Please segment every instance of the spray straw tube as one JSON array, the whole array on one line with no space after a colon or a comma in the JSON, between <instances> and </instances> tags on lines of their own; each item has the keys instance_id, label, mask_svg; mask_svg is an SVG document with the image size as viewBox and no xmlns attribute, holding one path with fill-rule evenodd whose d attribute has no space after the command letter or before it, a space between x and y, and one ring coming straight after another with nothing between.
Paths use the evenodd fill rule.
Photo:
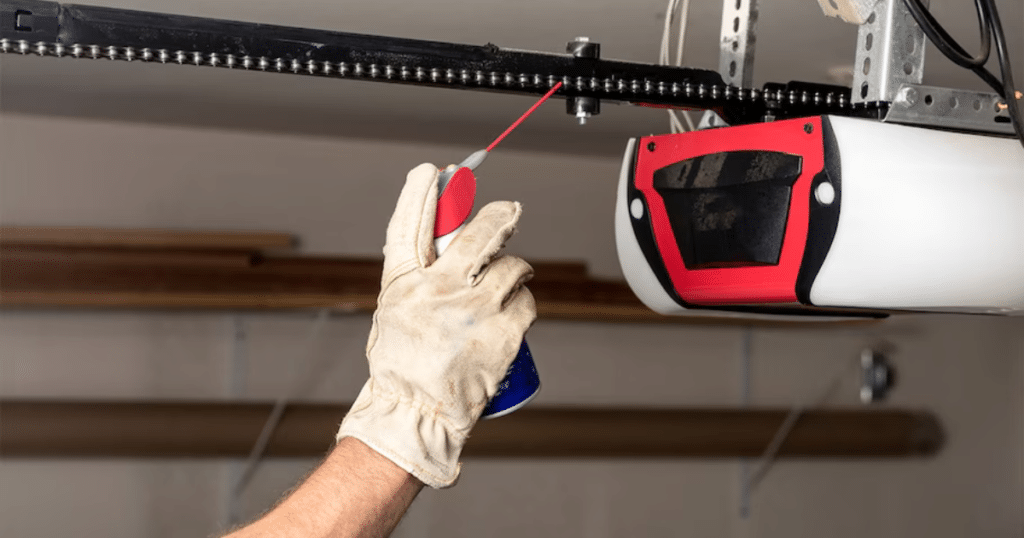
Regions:
<instances>
[{"instance_id":1,"label":"spray straw tube","mask_svg":"<svg viewBox=\"0 0 1024 538\"><path fill-rule=\"evenodd\" d=\"M439 256L464 227L472 210L476 187L476 180L471 168L479 164L486 156L486 149L472 155L458 167L450 166L439 175L439 195L435 228L435 250ZM497 392L482 412L482 419L494 418L511 413L524 406L539 393L540 381L529 347L524 339L517 355L499 386Z\"/></svg>"},{"instance_id":2,"label":"spray straw tube","mask_svg":"<svg viewBox=\"0 0 1024 538\"><path fill-rule=\"evenodd\" d=\"M435 250L439 256L463 228L471 213L476 191L476 179L472 171L485 160L491 150L513 131L542 104L551 97L563 84L560 80L552 88L487 147L472 154L457 166L449 166L439 174L439 195L435 225ZM529 347L524 339L516 356L494 396L482 412L482 419L494 418L511 413L524 406L539 393L540 381Z\"/></svg>"}]
</instances>

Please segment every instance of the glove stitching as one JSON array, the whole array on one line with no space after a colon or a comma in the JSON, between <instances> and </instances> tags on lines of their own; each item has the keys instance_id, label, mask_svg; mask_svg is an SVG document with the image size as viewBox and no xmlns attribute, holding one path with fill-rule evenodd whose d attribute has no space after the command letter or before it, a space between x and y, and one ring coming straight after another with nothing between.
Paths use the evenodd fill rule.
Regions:
<instances>
[{"instance_id":1,"label":"glove stitching","mask_svg":"<svg viewBox=\"0 0 1024 538\"><path fill-rule=\"evenodd\" d=\"M514 211L512 217L505 225L501 226L497 232L488 242L481 256L477 259L468 276L467 282L471 287L475 287L482 279L481 275L496 255L504 246L506 241L515 233L517 224L522 211L521 205L517 202L514 202Z\"/></svg>"},{"instance_id":2,"label":"glove stitching","mask_svg":"<svg viewBox=\"0 0 1024 538\"><path fill-rule=\"evenodd\" d=\"M388 288L389 289L396 280L421 267L416 260L408 260L392 269L390 273L383 280L381 292L378 297L382 296Z\"/></svg>"},{"instance_id":3,"label":"glove stitching","mask_svg":"<svg viewBox=\"0 0 1024 538\"><path fill-rule=\"evenodd\" d=\"M417 238L416 261L418 267L424 267L428 266L429 253L424 251L421 244L426 220L425 216L433 206L435 214L429 219L432 229L436 218L436 210L439 170L435 170L433 183L428 189L428 193L423 202L423 206L420 211L421 218L416 226L416 233L415 237ZM430 196L431 192L435 195ZM432 250L433 245L429 246Z\"/></svg>"},{"instance_id":4,"label":"glove stitching","mask_svg":"<svg viewBox=\"0 0 1024 538\"><path fill-rule=\"evenodd\" d=\"M445 426L446 433L460 441L464 441L468 435L462 432L466 429L455 425L448 416L434 411L438 407L422 401L414 397L410 398L399 393L382 387L380 383L374 383L370 390L373 394L397 404L404 404L411 407L425 417L432 417Z\"/></svg>"}]
</instances>

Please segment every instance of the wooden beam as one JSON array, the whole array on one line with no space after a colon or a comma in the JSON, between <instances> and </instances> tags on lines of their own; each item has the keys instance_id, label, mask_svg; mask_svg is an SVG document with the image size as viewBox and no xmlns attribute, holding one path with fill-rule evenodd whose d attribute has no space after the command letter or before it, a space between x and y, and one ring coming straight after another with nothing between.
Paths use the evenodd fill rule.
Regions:
<instances>
[{"instance_id":1,"label":"wooden beam","mask_svg":"<svg viewBox=\"0 0 1024 538\"><path fill-rule=\"evenodd\" d=\"M0 246L34 246L84 248L151 249L163 249L189 251L198 250L220 250L258 252L269 250L292 249L296 243L296 237L288 233L257 231L219 231L152 229L117 229L74 227L30 227L6 226L0 228Z\"/></svg>"},{"instance_id":2,"label":"wooden beam","mask_svg":"<svg viewBox=\"0 0 1024 538\"><path fill-rule=\"evenodd\" d=\"M376 305L382 261L374 258L267 255L239 252L182 252L157 249L145 250L70 248L31 245L0 246L0 307L66 307L208 309L271 309L326 308L350 312L372 312ZM625 282L591 278L583 263L534 261L535 278L527 284L537 300L538 315L543 318L582 321L664 323L724 325L794 326L792 322L753 321L729 318L663 316L649 310L636 298ZM801 325L821 325L813 321Z\"/></svg>"},{"instance_id":3,"label":"wooden beam","mask_svg":"<svg viewBox=\"0 0 1024 538\"><path fill-rule=\"evenodd\" d=\"M113 457L117 458L246 457L273 405L266 403L203 402L125 402L0 400L0 458L36 458ZM478 424L465 451L466 457L493 458L730 458L759 456L784 420L787 409L742 409L708 408L665 409L528 407L514 414ZM811 410L801 417L779 451L780 458L881 458L927 456L937 453L944 442L940 422L930 413L894 409L872 410ZM289 405L269 444L266 455L284 457L320 457L331 447L335 431L349 406L305 403Z\"/></svg>"}]
</instances>

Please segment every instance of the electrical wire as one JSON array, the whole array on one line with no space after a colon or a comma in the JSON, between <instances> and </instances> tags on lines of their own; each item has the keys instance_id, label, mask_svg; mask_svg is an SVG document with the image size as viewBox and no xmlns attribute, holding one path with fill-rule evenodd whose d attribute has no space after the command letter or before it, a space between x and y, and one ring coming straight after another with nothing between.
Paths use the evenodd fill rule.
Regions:
<instances>
[{"instance_id":1,"label":"electrical wire","mask_svg":"<svg viewBox=\"0 0 1024 538\"><path fill-rule=\"evenodd\" d=\"M1005 36L994 0L981 0L987 8L987 13L992 28L995 41L998 62L1003 80L1004 99L1008 108L1010 119L1017 133L1019 141L1024 148L1024 118L1021 114L1020 105L1021 94L1015 90L1008 50Z\"/></svg>"},{"instance_id":2,"label":"electrical wire","mask_svg":"<svg viewBox=\"0 0 1024 538\"><path fill-rule=\"evenodd\" d=\"M662 38L659 50L658 65L669 65L682 66L683 57L685 48L685 39L688 20L690 0L669 0L666 9ZM678 133L695 130L695 126L687 111L679 111L668 109L670 133ZM675 63L672 61L670 47L673 20L678 20L678 26ZM683 122L678 118L681 114Z\"/></svg>"},{"instance_id":3,"label":"electrical wire","mask_svg":"<svg viewBox=\"0 0 1024 538\"><path fill-rule=\"evenodd\" d=\"M664 21L662 38L660 46L658 63L661 65L666 65L670 64L669 51L669 44L671 32L671 23L673 19L678 0L668 0Z\"/></svg>"},{"instance_id":4,"label":"electrical wire","mask_svg":"<svg viewBox=\"0 0 1024 538\"><path fill-rule=\"evenodd\" d=\"M289 362L289 380L286 390L277 399L252 448L237 482L234 486L232 493L236 498L241 496L255 474L273 434L280 422L290 400L294 398L298 388L299 377L295 375L295 360ZM320 335L329 317L329 310L325 308L321 310L309 331L301 348L302 352L297 356L304 357L307 363L313 354L314 346Z\"/></svg>"},{"instance_id":5,"label":"electrical wire","mask_svg":"<svg viewBox=\"0 0 1024 538\"><path fill-rule=\"evenodd\" d=\"M660 43L658 63L661 65L670 65L669 46L671 31L671 25L673 17L678 0L668 0L664 21L662 38ZM668 110L670 132L674 134L682 131L682 125L673 110Z\"/></svg>"},{"instance_id":6,"label":"electrical wire","mask_svg":"<svg viewBox=\"0 0 1024 538\"><path fill-rule=\"evenodd\" d=\"M979 22L979 28L981 39L981 51L978 56L972 57L950 36L925 7L920 0L905 0L906 5L911 14L940 51L955 63L968 69L985 65L990 55L991 47L991 23L986 15L983 0L975 0L975 5Z\"/></svg>"},{"instance_id":7,"label":"electrical wire","mask_svg":"<svg viewBox=\"0 0 1024 538\"><path fill-rule=\"evenodd\" d=\"M974 0L979 22L981 41L981 52L976 56L972 56L950 36L924 5L921 0L904 0L905 5L926 36L945 56L958 65L972 71L991 87L1005 102L1012 125L1023 148L1024 146L1024 117L1021 116L1020 93L1015 90L1007 44L996 5L994 0ZM995 42L996 54L1001 76L1001 80L984 67L990 57L993 39Z\"/></svg>"},{"instance_id":8,"label":"electrical wire","mask_svg":"<svg viewBox=\"0 0 1024 538\"><path fill-rule=\"evenodd\" d=\"M975 0L975 5L979 22L981 41L981 51L978 56L972 56L954 39L948 33L923 4L921 0L904 0L904 4L926 36L936 47L945 56L958 65L974 72L1001 96L1005 98L1003 83L984 67L990 56L992 36L992 27L990 17L983 0Z\"/></svg>"},{"instance_id":9,"label":"electrical wire","mask_svg":"<svg viewBox=\"0 0 1024 538\"><path fill-rule=\"evenodd\" d=\"M749 485L752 489L757 487L767 474L775 460L782 445L798 421L802 417L806 410L820 407L829 400L842 385L844 379L848 373L860 364L860 357L856 356L853 360L845 362L829 383L818 396L808 404L796 404L789 412L764 451L757 467L749 476Z\"/></svg>"},{"instance_id":10,"label":"electrical wire","mask_svg":"<svg viewBox=\"0 0 1024 538\"><path fill-rule=\"evenodd\" d=\"M688 23L688 19L690 8L690 0L682 0L680 11L679 21L677 33L676 66L682 66L685 44L685 40Z\"/></svg>"}]
</instances>

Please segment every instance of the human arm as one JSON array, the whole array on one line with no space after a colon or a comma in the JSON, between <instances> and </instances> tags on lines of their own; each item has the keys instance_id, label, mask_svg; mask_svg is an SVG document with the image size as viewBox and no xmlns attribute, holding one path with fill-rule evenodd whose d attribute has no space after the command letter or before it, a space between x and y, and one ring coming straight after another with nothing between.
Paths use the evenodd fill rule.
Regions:
<instances>
[{"instance_id":1,"label":"human arm","mask_svg":"<svg viewBox=\"0 0 1024 538\"><path fill-rule=\"evenodd\" d=\"M423 483L435 488L453 486L460 472L459 456L469 434L514 359L526 331L537 315L533 297L523 284L532 276L532 268L520 258L498 254L515 230L522 209L517 202L495 202L483 207L438 258L432 245L438 192L438 169L428 164L411 170L388 228L380 296L367 346L370 376L335 436L339 443L323 465L283 503L256 523L232 536L383 536L392 529ZM419 484L411 494L405 479Z\"/></svg>"},{"instance_id":2,"label":"human arm","mask_svg":"<svg viewBox=\"0 0 1024 538\"><path fill-rule=\"evenodd\" d=\"M303 538L384 537L390 534L423 486L420 481L358 440L349 437L341 440L317 469L292 493L276 507L254 523L225 538Z\"/></svg>"}]
</instances>

